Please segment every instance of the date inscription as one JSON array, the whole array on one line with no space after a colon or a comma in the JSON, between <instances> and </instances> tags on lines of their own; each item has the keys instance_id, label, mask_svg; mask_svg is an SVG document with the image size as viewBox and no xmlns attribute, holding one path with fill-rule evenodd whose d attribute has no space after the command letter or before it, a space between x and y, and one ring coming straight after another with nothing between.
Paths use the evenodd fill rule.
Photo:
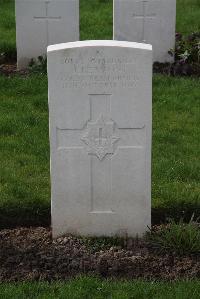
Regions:
<instances>
[{"instance_id":1,"label":"date inscription","mask_svg":"<svg viewBox=\"0 0 200 299\"><path fill-rule=\"evenodd\" d=\"M103 57L105 56L97 51L96 55L89 57L83 59L82 57L66 57L62 60L62 64L64 64L63 70L59 77L62 83L62 87L68 89L100 88L134 88L139 80L138 75L134 72L136 61L131 59L121 58L113 58Z\"/></svg>"}]
</instances>

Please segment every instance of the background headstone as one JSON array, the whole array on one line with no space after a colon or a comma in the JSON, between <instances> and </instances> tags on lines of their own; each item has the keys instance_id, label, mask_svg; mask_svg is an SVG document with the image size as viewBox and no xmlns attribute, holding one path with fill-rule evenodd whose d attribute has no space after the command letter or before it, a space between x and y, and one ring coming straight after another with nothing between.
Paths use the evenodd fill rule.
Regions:
<instances>
[{"instance_id":1,"label":"background headstone","mask_svg":"<svg viewBox=\"0 0 200 299\"><path fill-rule=\"evenodd\" d=\"M48 47L48 71L50 128L51 166L52 210L52 225L54 237L66 233L71 233L81 235L108 236L125 234L131 236L142 235L151 223L151 164L152 90L152 49L151 45L114 41L85 41L52 46Z\"/></svg>"},{"instance_id":2,"label":"background headstone","mask_svg":"<svg viewBox=\"0 0 200 299\"><path fill-rule=\"evenodd\" d=\"M122 40L153 44L153 61L164 62L171 62L174 58L167 53L167 52L175 46L175 36L176 14L176 0L114 0L114 40Z\"/></svg>"},{"instance_id":3,"label":"background headstone","mask_svg":"<svg viewBox=\"0 0 200 299\"><path fill-rule=\"evenodd\" d=\"M64 42L69 42L79 40L79 0L16 0L16 29L17 51L17 58L18 68L22 68L26 67L32 58L36 58L41 55L45 55L47 51L47 45L56 44Z\"/></svg>"}]
</instances>

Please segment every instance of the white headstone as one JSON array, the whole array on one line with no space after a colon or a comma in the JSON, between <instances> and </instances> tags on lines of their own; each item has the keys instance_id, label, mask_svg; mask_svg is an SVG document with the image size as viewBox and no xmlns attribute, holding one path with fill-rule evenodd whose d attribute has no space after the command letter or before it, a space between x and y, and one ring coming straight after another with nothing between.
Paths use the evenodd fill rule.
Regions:
<instances>
[{"instance_id":1,"label":"white headstone","mask_svg":"<svg viewBox=\"0 0 200 299\"><path fill-rule=\"evenodd\" d=\"M53 237L66 233L95 236L110 236L124 234L130 236L142 235L147 229L151 222L151 138L152 116L152 49L151 45L128 42L110 41L86 41L56 45L48 47L48 69L50 128L52 207Z\"/></svg>"},{"instance_id":2,"label":"white headstone","mask_svg":"<svg viewBox=\"0 0 200 299\"><path fill-rule=\"evenodd\" d=\"M32 58L37 58L40 56L46 55L48 45L79 40L79 0L16 0L16 30L17 52L17 60L18 68L23 68L27 66Z\"/></svg>"},{"instance_id":3,"label":"white headstone","mask_svg":"<svg viewBox=\"0 0 200 299\"><path fill-rule=\"evenodd\" d=\"M174 58L168 54L168 51L175 47L175 36L176 14L176 0L114 0L114 40L122 40L138 42L142 42L152 44L153 48L153 61L164 62L172 62Z\"/></svg>"}]
</instances>

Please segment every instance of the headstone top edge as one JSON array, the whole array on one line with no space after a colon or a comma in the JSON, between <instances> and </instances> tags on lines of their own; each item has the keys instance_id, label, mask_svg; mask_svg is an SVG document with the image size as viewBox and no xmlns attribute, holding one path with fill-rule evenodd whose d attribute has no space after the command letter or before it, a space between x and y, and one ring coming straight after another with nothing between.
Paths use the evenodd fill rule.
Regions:
<instances>
[{"instance_id":1,"label":"headstone top edge","mask_svg":"<svg viewBox=\"0 0 200 299\"><path fill-rule=\"evenodd\" d=\"M140 43L125 41L105 40L90 40L86 41L80 41L64 43L52 45L48 46L47 51L48 53L60 50L71 49L75 48L88 47L102 46L109 47L116 47L129 48L145 50L152 51L152 45L148 44Z\"/></svg>"}]
</instances>

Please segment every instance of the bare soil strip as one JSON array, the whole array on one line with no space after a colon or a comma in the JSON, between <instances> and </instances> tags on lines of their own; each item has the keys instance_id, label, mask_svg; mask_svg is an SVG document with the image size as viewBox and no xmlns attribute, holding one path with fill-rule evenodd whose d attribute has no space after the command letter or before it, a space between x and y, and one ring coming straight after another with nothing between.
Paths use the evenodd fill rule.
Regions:
<instances>
[{"instance_id":1,"label":"bare soil strip","mask_svg":"<svg viewBox=\"0 0 200 299\"><path fill-rule=\"evenodd\" d=\"M49 281L61 279L67 279L81 274L98 275L102 277L107 277L126 278L131 279L136 278L162 280L172 280L200 278L200 256L186 256L182 257L174 255L166 254L161 255L156 253L142 240L127 242L126 248L118 247L114 247L96 252L87 247L81 238L74 237L69 235L52 241L51 232L49 228L21 228L10 230L0 230L0 282L19 281L46 280Z\"/></svg>"}]
</instances>

